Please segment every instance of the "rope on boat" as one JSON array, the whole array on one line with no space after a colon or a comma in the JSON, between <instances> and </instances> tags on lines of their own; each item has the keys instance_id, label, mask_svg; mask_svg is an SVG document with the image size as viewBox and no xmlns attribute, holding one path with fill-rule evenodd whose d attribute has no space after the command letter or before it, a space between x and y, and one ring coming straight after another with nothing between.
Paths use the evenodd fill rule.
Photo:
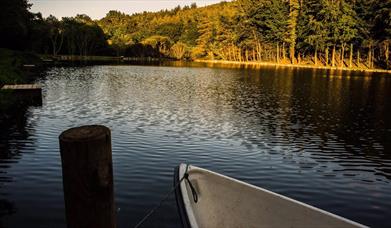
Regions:
<instances>
[{"instance_id":1,"label":"rope on boat","mask_svg":"<svg viewBox=\"0 0 391 228\"><path fill-rule=\"evenodd\" d=\"M183 176L179 181L165 196L162 200L161 199L158 205L157 205L148 212L134 227L135 228L139 228L155 211L160 208L164 201L166 201L173 192L178 188L180 184L183 180L187 180L188 183L190 187L193 197L194 202L197 203L198 201L198 196L192 184L188 178L189 176L188 171L188 167L189 165L187 164L185 172Z\"/></svg>"},{"instance_id":2,"label":"rope on boat","mask_svg":"<svg viewBox=\"0 0 391 228\"><path fill-rule=\"evenodd\" d=\"M189 174L188 175L187 170L184 175L184 177L187 181L190 187L192 194L194 202L197 203L198 201L198 196L195 189L192 184L188 178Z\"/></svg>"}]
</instances>

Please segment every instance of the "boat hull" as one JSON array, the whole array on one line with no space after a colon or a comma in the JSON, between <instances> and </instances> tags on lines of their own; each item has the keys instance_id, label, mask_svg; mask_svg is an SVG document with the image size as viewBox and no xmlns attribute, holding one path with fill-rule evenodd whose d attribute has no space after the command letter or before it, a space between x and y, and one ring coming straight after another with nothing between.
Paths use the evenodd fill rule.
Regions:
<instances>
[{"instance_id":1,"label":"boat hull","mask_svg":"<svg viewBox=\"0 0 391 228\"><path fill-rule=\"evenodd\" d=\"M365 226L336 215L275 193L223 175L204 169L193 166L189 166L182 164L176 169L174 182L179 185L176 192L176 198L180 216L184 227L262 227L363 227ZM189 182L186 180L180 181L186 172L189 174L188 179L194 187L199 201L195 202Z\"/></svg>"}]
</instances>

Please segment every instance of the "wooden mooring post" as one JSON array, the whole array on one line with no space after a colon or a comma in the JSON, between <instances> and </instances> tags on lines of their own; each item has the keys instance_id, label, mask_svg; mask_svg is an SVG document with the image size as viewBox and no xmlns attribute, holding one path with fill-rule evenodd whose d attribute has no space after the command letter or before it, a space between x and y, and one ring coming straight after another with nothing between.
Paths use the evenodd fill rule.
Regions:
<instances>
[{"instance_id":1,"label":"wooden mooring post","mask_svg":"<svg viewBox=\"0 0 391 228\"><path fill-rule=\"evenodd\" d=\"M65 131L59 136L62 165L63 185L66 211L67 227L72 228L80 227L87 228L116 228L116 212L114 200L113 174L112 167L111 133L108 127L97 125L91 125L73 128Z\"/></svg>"}]
</instances>

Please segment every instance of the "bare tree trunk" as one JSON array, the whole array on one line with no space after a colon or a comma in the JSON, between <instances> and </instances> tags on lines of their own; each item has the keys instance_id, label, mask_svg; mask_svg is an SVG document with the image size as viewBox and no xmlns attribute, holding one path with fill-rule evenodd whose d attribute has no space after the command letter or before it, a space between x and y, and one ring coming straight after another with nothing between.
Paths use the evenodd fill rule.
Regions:
<instances>
[{"instance_id":1,"label":"bare tree trunk","mask_svg":"<svg viewBox=\"0 0 391 228\"><path fill-rule=\"evenodd\" d=\"M231 51L232 51L231 55L232 53L232 60L235 61L236 61L235 47L236 46L232 46Z\"/></svg>"},{"instance_id":2,"label":"bare tree trunk","mask_svg":"<svg viewBox=\"0 0 391 228\"><path fill-rule=\"evenodd\" d=\"M345 49L345 45L344 42L341 46L341 59L340 66L343 67L344 67L344 59Z\"/></svg>"},{"instance_id":3,"label":"bare tree trunk","mask_svg":"<svg viewBox=\"0 0 391 228\"><path fill-rule=\"evenodd\" d=\"M285 63L286 57L285 44L285 42L283 42L283 49L282 47L283 59Z\"/></svg>"},{"instance_id":4,"label":"bare tree trunk","mask_svg":"<svg viewBox=\"0 0 391 228\"><path fill-rule=\"evenodd\" d=\"M53 37L51 37L52 46L53 52L53 56L56 56L60 50L62 46L64 37L63 34L59 33L58 33ZM60 37L60 41L58 40Z\"/></svg>"},{"instance_id":5,"label":"bare tree trunk","mask_svg":"<svg viewBox=\"0 0 391 228\"><path fill-rule=\"evenodd\" d=\"M258 53L258 61L262 61L262 48L260 42L258 42L258 50L259 48Z\"/></svg>"},{"instance_id":6,"label":"bare tree trunk","mask_svg":"<svg viewBox=\"0 0 391 228\"><path fill-rule=\"evenodd\" d=\"M232 48L232 52L233 60L236 61L237 61L236 48L237 47L233 45Z\"/></svg>"},{"instance_id":7,"label":"bare tree trunk","mask_svg":"<svg viewBox=\"0 0 391 228\"><path fill-rule=\"evenodd\" d=\"M329 49L330 48L326 47L325 52L326 62L326 66L329 66Z\"/></svg>"},{"instance_id":8,"label":"bare tree trunk","mask_svg":"<svg viewBox=\"0 0 391 228\"><path fill-rule=\"evenodd\" d=\"M298 19L300 4L299 6L298 0L289 0L289 11L290 9L289 16L288 24L289 36L289 44L290 42L289 51L290 59L292 64L296 63L295 62L295 50L297 35L297 29L296 31L297 23L297 19Z\"/></svg>"},{"instance_id":9,"label":"bare tree trunk","mask_svg":"<svg viewBox=\"0 0 391 228\"><path fill-rule=\"evenodd\" d=\"M353 62L353 44L351 44L350 47L350 54L349 63L349 67L352 68L353 64L352 66Z\"/></svg>"},{"instance_id":10,"label":"bare tree trunk","mask_svg":"<svg viewBox=\"0 0 391 228\"><path fill-rule=\"evenodd\" d=\"M301 55L299 51L298 55L298 59L297 57L298 63L299 65L301 62Z\"/></svg>"},{"instance_id":11,"label":"bare tree trunk","mask_svg":"<svg viewBox=\"0 0 391 228\"><path fill-rule=\"evenodd\" d=\"M280 62L279 53L279 43L277 43L277 47L276 56L276 60L278 64Z\"/></svg>"},{"instance_id":12,"label":"bare tree trunk","mask_svg":"<svg viewBox=\"0 0 391 228\"><path fill-rule=\"evenodd\" d=\"M56 39L54 38L51 39L52 43L53 56L56 56Z\"/></svg>"},{"instance_id":13,"label":"bare tree trunk","mask_svg":"<svg viewBox=\"0 0 391 228\"><path fill-rule=\"evenodd\" d=\"M335 46L334 44L332 51L332 67L335 67Z\"/></svg>"},{"instance_id":14,"label":"bare tree trunk","mask_svg":"<svg viewBox=\"0 0 391 228\"><path fill-rule=\"evenodd\" d=\"M390 44L388 40L387 40L385 44L385 54L386 68L388 71L390 63L389 60L389 48Z\"/></svg>"},{"instance_id":15,"label":"bare tree trunk","mask_svg":"<svg viewBox=\"0 0 391 228\"><path fill-rule=\"evenodd\" d=\"M236 51L235 55L236 57L238 62L242 61L241 60L240 55L240 50L237 46L236 48L236 49L235 53Z\"/></svg>"},{"instance_id":16,"label":"bare tree trunk","mask_svg":"<svg viewBox=\"0 0 391 228\"><path fill-rule=\"evenodd\" d=\"M368 58L367 62L368 68L371 68L372 59L371 61L372 54L372 50L371 46L369 46L368 53L368 57L366 58Z\"/></svg>"},{"instance_id":17,"label":"bare tree trunk","mask_svg":"<svg viewBox=\"0 0 391 228\"><path fill-rule=\"evenodd\" d=\"M314 63L316 67L317 65L317 60L318 58L317 57L318 49L316 45L314 56Z\"/></svg>"},{"instance_id":18,"label":"bare tree trunk","mask_svg":"<svg viewBox=\"0 0 391 228\"><path fill-rule=\"evenodd\" d=\"M375 52L376 51L372 50L372 54L371 63L371 68L374 68Z\"/></svg>"},{"instance_id":19,"label":"bare tree trunk","mask_svg":"<svg viewBox=\"0 0 391 228\"><path fill-rule=\"evenodd\" d=\"M357 54L356 59L357 57L356 63L357 61L357 66L360 67L360 52L358 48L357 50Z\"/></svg>"},{"instance_id":20,"label":"bare tree trunk","mask_svg":"<svg viewBox=\"0 0 391 228\"><path fill-rule=\"evenodd\" d=\"M253 47L253 57L252 61L256 61L257 60L255 54L255 49Z\"/></svg>"}]
</instances>

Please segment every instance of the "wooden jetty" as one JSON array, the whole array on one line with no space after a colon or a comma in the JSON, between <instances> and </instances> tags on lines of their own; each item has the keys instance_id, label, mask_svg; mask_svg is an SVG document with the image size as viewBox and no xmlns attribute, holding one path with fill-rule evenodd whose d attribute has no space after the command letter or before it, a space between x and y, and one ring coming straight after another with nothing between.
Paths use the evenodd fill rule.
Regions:
<instances>
[{"instance_id":1,"label":"wooden jetty","mask_svg":"<svg viewBox=\"0 0 391 228\"><path fill-rule=\"evenodd\" d=\"M4 85L1 89L1 91L8 92L12 93L13 96L23 100L28 100L33 102L33 104L42 105L42 88L40 85L36 84L17 84L15 85Z\"/></svg>"},{"instance_id":2,"label":"wooden jetty","mask_svg":"<svg viewBox=\"0 0 391 228\"><path fill-rule=\"evenodd\" d=\"M41 90L41 86L37 84L18 84L14 85L5 85L1 88L3 89L20 90Z\"/></svg>"},{"instance_id":3,"label":"wooden jetty","mask_svg":"<svg viewBox=\"0 0 391 228\"><path fill-rule=\"evenodd\" d=\"M33 94L31 93L38 94L41 96L42 88L40 85L36 84L17 84L15 85L5 85L0 89L5 90L11 90L15 92L22 93L28 93Z\"/></svg>"}]
</instances>

